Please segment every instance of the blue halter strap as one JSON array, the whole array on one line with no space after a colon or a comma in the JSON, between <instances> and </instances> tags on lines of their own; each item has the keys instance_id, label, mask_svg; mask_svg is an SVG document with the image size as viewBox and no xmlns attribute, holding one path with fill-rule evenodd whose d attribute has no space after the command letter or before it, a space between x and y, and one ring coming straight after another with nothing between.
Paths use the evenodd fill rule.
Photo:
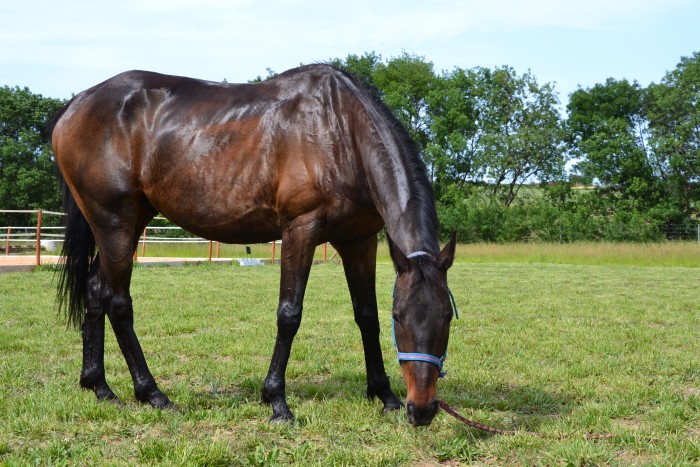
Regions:
<instances>
[{"instance_id":1,"label":"blue halter strap","mask_svg":"<svg viewBox=\"0 0 700 467\"><path fill-rule=\"evenodd\" d=\"M447 351L439 358L429 354L413 352L400 352L398 349L395 333L395 326L393 318L392 320L391 331L393 344L397 354L397 358L399 363L402 361L419 361L431 363L437 366L439 370L439 377L443 378L447 373L443 371L444 363L447 356ZM459 319L459 314L453 294L448 287L448 291L451 301L454 315L456 319ZM426 255L431 256L430 253L423 251L417 251L405 256L409 259ZM392 293L392 299L394 298L396 285L398 278L398 272L397 274Z\"/></svg>"}]
</instances>

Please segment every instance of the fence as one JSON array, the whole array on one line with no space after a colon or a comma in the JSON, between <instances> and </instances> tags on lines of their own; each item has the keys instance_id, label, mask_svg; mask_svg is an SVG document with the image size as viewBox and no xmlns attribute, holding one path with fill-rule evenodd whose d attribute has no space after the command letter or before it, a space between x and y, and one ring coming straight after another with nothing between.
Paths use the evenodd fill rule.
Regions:
<instances>
[{"instance_id":1,"label":"fence","mask_svg":"<svg viewBox=\"0 0 700 467\"><path fill-rule=\"evenodd\" d=\"M46 231L53 232L62 231L64 227L54 227L42 226L44 215L51 215L64 216L64 213L50 211L36 210L0 210L0 213L37 213L37 223L35 227L16 227L8 226L1 228L7 232L5 236L5 256L10 255L10 244L33 244L37 267L41 265L41 257L42 237L45 238L44 245L48 247L55 246L57 242L62 242L64 237L63 233L47 233Z\"/></svg>"},{"instance_id":2,"label":"fence","mask_svg":"<svg viewBox=\"0 0 700 467\"><path fill-rule=\"evenodd\" d=\"M666 238L672 241L681 240L695 240L700 244L700 224L669 224L661 227L661 232L664 234Z\"/></svg>"},{"instance_id":3,"label":"fence","mask_svg":"<svg viewBox=\"0 0 700 467\"><path fill-rule=\"evenodd\" d=\"M58 252L58 245L63 242L64 227L42 226L44 217L48 215L59 216L64 216L64 213L40 210L0 210L0 213L29 213L37 215L37 226L10 226L0 227L0 232L5 231L5 256L9 256L12 250L24 255L27 251L32 251L36 259L35 263L37 267L41 265L42 247L50 252ZM147 252L147 245L170 244L208 244L206 257L208 261L221 257L222 247L221 243L194 236L175 226L147 226L141 236L134 254L134 260L138 262L138 256L145 257ZM661 230L667 239L673 241L696 241L700 244L700 224L664 225ZM324 243L321 247L320 257L324 261L335 259L337 252L328 257L328 244ZM267 244L270 249L270 258L273 264L276 260L276 248L281 242L277 241ZM246 254L250 257L250 247L246 245ZM178 232L178 236L172 236L173 232ZM261 252L260 248L256 248L257 252ZM156 220L166 220L160 217ZM27 248L22 247L27 244Z\"/></svg>"},{"instance_id":4,"label":"fence","mask_svg":"<svg viewBox=\"0 0 700 467\"><path fill-rule=\"evenodd\" d=\"M58 253L60 245L63 241L65 227L42 226L46 215L64 216L64 213L39 210L0 210L0 213L28 213L37 215L37 226L8 226L0 227L0 232L5 231L5 239L4 252L7 257L10 253L24 255L31 250L37 259L35 263L38 268L42 263L42 249L51 252ZM215 258L221 258L222 248L221 243L194 236L176 226L147 226L140 238L134 253L134 260L138 261L138 256L145 257L147 252L147 245L157 245L161 244L176 245L207 245L206 256L207 260L211 261ZM274 241L263 245L245 246L247 256L250 257L253 250L258 254L266 255L262 248L269 248L270 260L274 265L278 247L282 241ZM324 243L320 247L321 260L326 261L335 259L337 253L333 252L329 259L328 243ZM230 254L239 251L229 248ZM178 236L168 235L177 232ZM186 256L190 256L192 252L188 251ZM156 220L166 220L160 217Z\"/></svg>"}]
</instances>

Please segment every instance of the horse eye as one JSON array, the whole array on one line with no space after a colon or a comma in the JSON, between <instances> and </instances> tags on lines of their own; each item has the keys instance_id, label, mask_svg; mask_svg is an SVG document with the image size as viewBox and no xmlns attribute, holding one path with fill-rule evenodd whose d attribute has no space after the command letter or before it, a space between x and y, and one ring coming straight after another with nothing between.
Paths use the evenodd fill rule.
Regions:
<instances>
[{"instance_id":1,"label":"horse eye","mask_svg":"<svg viewBox=\"0 0 700 467\"><path fill-rule=\"evenodd\" d=\"M392 318L395 323L399 323L400 320L398 315L394 313L393 315L392 313Z\"/></svg>"}]
</instances>

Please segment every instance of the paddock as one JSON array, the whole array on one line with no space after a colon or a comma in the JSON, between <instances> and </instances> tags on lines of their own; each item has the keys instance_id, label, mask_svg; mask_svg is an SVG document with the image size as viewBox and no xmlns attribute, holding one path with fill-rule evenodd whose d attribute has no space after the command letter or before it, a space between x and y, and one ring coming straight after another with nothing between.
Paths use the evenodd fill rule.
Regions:
<instances>
[{"instance_id":1,"label":"paddock","mask_svg":"<svg viewBox=\"0 0 700 467\"><path fill-rule=\"evenodd\" d=\"M207 265L181 268L134 268L133 295L138 298L136 324L152 369L180 405L177 411L159 411L137 403L130 393L130 377L112 334L108 333L106 366L126 407L97 403L90 392L75 390L81 350L79 333L65 330L64 320L55 315L53 272L44 268L31 273L4 274L0 279L0 362L0 461L7 462L254 464L473 464L692 464L700 462L700 343L697 337L700 296L700 268L679 266L651 267L634 264L557 264L553 261L499 261L494 252L490 261L480 262L477 250L463 245L450 275L450 286L460 306L460 320L453 323L446 369L448 376L438 384L441 396L468 417L504 429L542 432L544 437L488 435L466 427L442 413L429 428L413 429L402 414L381 414L381 403L366 401L361 347L341 266L323 263L312 268L302 323L289 367L289 382L298 416L296 425L267 424L268 408L258 400L272 346L279 266L250 268ZM393 387L400 397L406 397L389 332L393 269L388 261L379 263L377 283L384 359ZM539 246L539 257L556 257L559 246ZM615 435L610 440L586 441L584 435L591 432ZM618 251L634 248L653 256L654 246L618 246ZM501 246L513 259L516 246ZM522 256L531 247L521 245Z\"/></svg>"}]
</instances>

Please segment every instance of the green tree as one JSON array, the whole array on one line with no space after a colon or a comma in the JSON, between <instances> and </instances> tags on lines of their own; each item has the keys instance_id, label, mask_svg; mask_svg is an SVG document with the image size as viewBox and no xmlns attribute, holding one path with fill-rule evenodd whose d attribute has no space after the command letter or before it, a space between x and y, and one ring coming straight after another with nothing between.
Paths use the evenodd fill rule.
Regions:
<instances>
[{"instance_id":1,"label":"green tree","mask_svg":"<svg viewBox=\"0 0 700 467\"><path fill-rule=\"evenodd\" d=\"M483 148L487 179L492 185L493 194L500 197L507 207L514 202L523 184L537 180L543 183L559 178L563 175L565 159L563 124L558 110L559 100L551 84L538 85L536 78L529 72L519 76L510 66L493 69L480 68L474 69L478 89L476 93L477 121L481 131L480 143Z\"/></svg>"},{"instance_id":2,"label":"green tree","mask_svg":"<svg viewBox=\"0 0 700 467\"><path fill-rule=\"evenodd\" d=\"M367 52L361 56L350 54L344 60L338 59L333 59L329 60L329 64L345 69L353 75L360 78L366 83L372 86L377 86L374 79L377 68L382 62L381 54L379 55L374 52Z\"/></svg>"},{"instance_id":3,"label":"green tree","mask_svg":"<svg viewBox=\"0 0 700 467\"><path fill-rule=\"evenodd\" d=\"M484 147L481 143L484 133L483 128L478 125L477 109L479 104L477 100L477 78L475 72L458 68L453 71L440 76L428 97L429 110L431 114L431 139L426 148L428 158L434 162L436 185L436 193L442 195L448 186L454 186L465 194L468 190L466 185L470 182L478 182L483 178L486 168L484 158Z\"/></svg>"},{"instance_id":4,"label":"green tree","mask_svg":"<svg viewBox=\"0 0 700 467\"><path fill-rule=\"evenodd\" d=\"M427 97L436 85L437 79L433 69L433 64L421 57L405 53L398 57L393 58L386 62L377 63L373 78L373 83L379 90L383 100L394 112L400 120L406 127L419 148L428 168L430 174L434 173L435 161L426 158L425 150L431 140L431 134L430 129L432 116L429 110Z\"/></svg>"},{"instance_id":5,"label":"green tree","mask_svg":"<svg viewBox=\"0 0 700 467\"><path fill-rule=\"evenodd\" d=\"M691 56L682 58L676 69L668 73L659 84L653 84L648 87L645 101L650 133L650 145L653 149L656 172L666 186L668 199L683 218L687 218L697 213L700 196L700 53L696 52Z\"/></svg>"},{"instance_id":6,"label":"green tree","mask_svg":"<svg viewBox=\"0 0 700 467\"><path fill-rule=\"evenodd\" d=\"M571 151L579 160L577 168L583 176L595 180L599 185L596 195L608 198L610 205L614 205L618 199L625 200L625 206L645 211L658 204L664 198L664 188L659 182L660 167L649 144L649 127L644 105L644 91L638 83L625 80L618 81L611 78L605 82L588 89L579 89L570 96L568 126Z\"/></svg>"},{"instance_id":7,"label":"green tree","mask_svg":"<svg viewBox=\"0 0 700 467\"><path fill-rule=\"evenodd\" d=\"M50 118L64 102L56 99L45 98L40 95L31 93L27 88L22 89L3 86L0 90L0 209L47 209L58 210L60 206L60 198L47 128ZM27 225L32 222L32 216L27 214L0 214L0 225Z\"/></svg>"}]
</instances>

